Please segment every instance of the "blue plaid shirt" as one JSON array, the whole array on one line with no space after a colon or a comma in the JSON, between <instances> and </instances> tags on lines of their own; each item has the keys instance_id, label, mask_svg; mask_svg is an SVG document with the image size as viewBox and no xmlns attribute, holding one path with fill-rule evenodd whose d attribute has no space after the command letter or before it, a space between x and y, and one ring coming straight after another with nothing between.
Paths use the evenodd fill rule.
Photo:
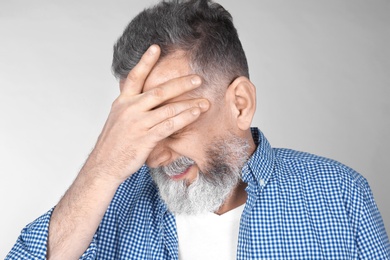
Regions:
<instances>
[{"instance_id":1,"label":"blue plaid shirt","mask_svg":"<svg viewBox=\"0 0 390 260\"><path fill-rule=\"evenodd\" d=\"M247 184L248 199L241 219L237 252L237 259L390 259L390 244L383 223L367 181L360 175L351 169L334 161L309 154L286 149L272 149L262 133L256 129L251 129L258 148L246 165L242 168L242 178ZM178 240L174 215L169 212L159 196L158 191L148 172L148 168L144 166L119 187L89 247L80 259L178 259ZM45 259L49 220L52 210L25 227L6 259Z\"/></svg>"}]
</instances>

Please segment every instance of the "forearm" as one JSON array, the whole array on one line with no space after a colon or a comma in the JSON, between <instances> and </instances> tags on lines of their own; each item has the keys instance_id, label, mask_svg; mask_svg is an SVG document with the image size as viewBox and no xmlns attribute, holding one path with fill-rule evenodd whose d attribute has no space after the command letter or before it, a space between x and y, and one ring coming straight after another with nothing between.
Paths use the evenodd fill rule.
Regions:
<instances>
[{"instance_id":1,"label":"forearm","mask_svg":"<svg viewBox=\"0 0 390 260\"><path fill-rule=\"evenodd\" d=\"M204 98L188 99L181 100L167 104L165 102L180 96L197 88L202 84L202 79L196 75L189 75L168 80L149 90L144 90L145 81L160 57L160 48L154 44L142 57L140 61L130 72L127 78L120 81L121 94L113 103L109 116L96 145L94 150L76 179L70 188L56 207L50 220L49 231L47 258L78 259L88 247L119 185L142 166L158 143L174 133L192 123L199 118L200 114L207 111L209 107L208 101Z\"/></svg>"},{"instance_id":2,"label":"forearm","mask_svg":"<svg viewBox=\"0 0 390 260\"><path fill-rule=\"evenodd\" d=\"M47 259L78 259L88 247L117 189L121 182L102 172L102 168L95 165L89 166L88 160L87 162L72 185L58 204L55 209L50 220L48 241L47 248Z\"/></svg>"}]
</instances>

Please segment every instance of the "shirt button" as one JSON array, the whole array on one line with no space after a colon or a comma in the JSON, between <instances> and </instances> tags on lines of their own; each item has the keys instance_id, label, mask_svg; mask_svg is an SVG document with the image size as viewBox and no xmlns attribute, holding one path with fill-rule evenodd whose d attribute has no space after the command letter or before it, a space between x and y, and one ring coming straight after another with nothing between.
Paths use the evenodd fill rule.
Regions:
<instances>
[{"instance_id":1,"label":"shirt button","mask_svg":"<svg viewBox=\"0 0 390 260\"><path fill-rule=\"evenodd\" d=\"M260 186L264 186L265 185L265 181L262 179L260 179Z\"/></svg>"}]
</instances>

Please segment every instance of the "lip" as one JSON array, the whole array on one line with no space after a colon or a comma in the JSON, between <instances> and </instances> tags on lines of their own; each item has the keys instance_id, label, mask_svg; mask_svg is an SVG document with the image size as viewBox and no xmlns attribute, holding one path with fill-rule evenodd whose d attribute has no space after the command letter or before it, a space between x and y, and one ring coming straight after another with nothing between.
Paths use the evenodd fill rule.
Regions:
<instances>
[{"instance_id":1,"label":"lip","mask_svg":"<svg viewBox=\"0 0 390 260\"><path fill-rule=\"evenodd\" d=\"M172 176L169 177L174 180L178 180L184 177L189 171L192 166L189 166L186 170L179 174Z\"/></svg>"}]
</instances>

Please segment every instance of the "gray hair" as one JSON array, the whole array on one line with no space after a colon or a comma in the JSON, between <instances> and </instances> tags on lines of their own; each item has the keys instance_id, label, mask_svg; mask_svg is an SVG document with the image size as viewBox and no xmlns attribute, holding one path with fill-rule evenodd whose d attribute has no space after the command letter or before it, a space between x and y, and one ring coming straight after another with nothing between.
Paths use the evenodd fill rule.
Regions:
<instances>
[{"instance_id":1,"label":"gray hair","mask_svg":"<svg viewBox=\"0 0 390 260\"><path fill-rule=\"evenodd\" d=\"M125 78L129 72L139 61L144 52L153 44L159 45L161 49L161 59L179 50L184 51L192 71L204 78L205 82L214 85L228 85L236 78L240 76L249 77L247 60L236 30L233 24L232 17L222 6L209 0L172 0L170 1L163 1L156 5L143 11L132 20L114 46L112 69L114 74L118 78Z\"/></svg>"}]
</instances>

